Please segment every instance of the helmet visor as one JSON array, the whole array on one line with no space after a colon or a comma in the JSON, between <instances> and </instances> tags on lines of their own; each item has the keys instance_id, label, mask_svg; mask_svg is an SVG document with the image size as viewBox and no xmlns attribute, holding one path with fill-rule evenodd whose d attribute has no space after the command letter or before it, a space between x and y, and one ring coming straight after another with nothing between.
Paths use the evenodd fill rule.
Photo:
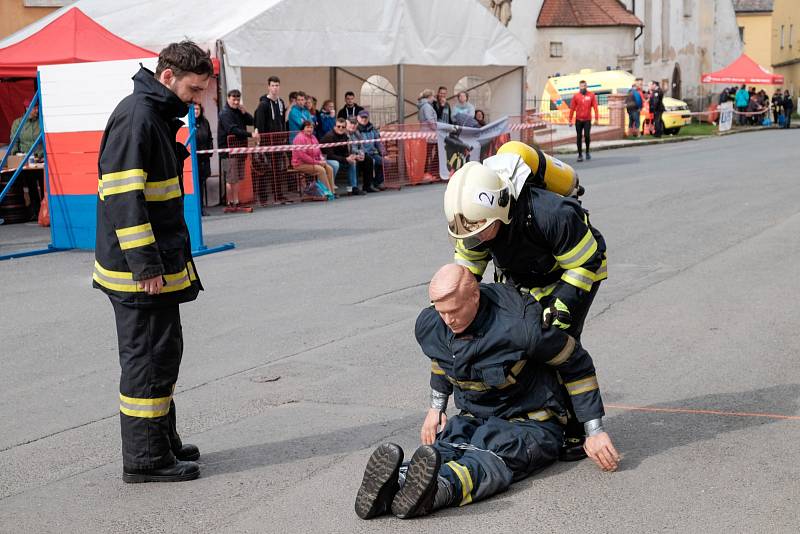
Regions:
<instances>
[{"instance_id":1,"label":"helmet visor","mask_svg":"<svg viewBox=\"0 0 800 534\"><path fill-rule=\"evenodd\" d=\"M452 241L461 241L461 247L468 249L472 249L478 247L483 241L481 234L495 221L485 219L474 221L469 220L461 214L457 214L454 219L448 222L448 232Z\"/></svg>"}]
</instances>

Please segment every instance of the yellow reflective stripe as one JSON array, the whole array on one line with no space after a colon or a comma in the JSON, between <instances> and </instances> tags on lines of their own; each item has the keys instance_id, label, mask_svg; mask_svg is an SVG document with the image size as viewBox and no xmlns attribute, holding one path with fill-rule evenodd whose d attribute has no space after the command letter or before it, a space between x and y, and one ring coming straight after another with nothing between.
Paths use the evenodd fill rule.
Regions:
<instances>
[{"instance_id":1,"label":"yellow reflective stripe","mask_svg":"<svg viewBox=\"0 0 800 534\"><path fill-rule=\"evenodd\" d=\"M574 247L569 251L564 254L554 256L563 269L571 269L579 266L586 262L597 250L597 243L590 229L588 229L582 240Z\"/></svg>"},{"instance_id":2,"label":"yellow reflective stripe","mask_svg":"<svg viewBox=\"0 0 800 534\"><path fill-rule=\"evenodd\" d=\"M595 281L600 281L608 278L607 265L607 260L605 257L602 261L601 266L595 274Z\"/></svg>"},{"instance_id":3,"label":"yellow reflective stripe","mask_svg":"<svg viewBox=\"0 0 800 534\"><path fill-rule=\"evenodd\" d=\"M124 228L115 231L118 238L119 243L122 250L126 250L150 244L155 242L155 238L153 234L152 228L150 223L146 223L141 225Z\"/></svg>"},{"instance_id":4,"label":"yellow reflective stripe","mask_svg":"<svg viewBox=\"0 0 800 534\"><path fill-rule=\"evenodd\" d=\"M124 292L142 292L137 281L134 281L132 272L128 272L112 271L104 268L95 260L93 280L102 286L115 291ZM166 274L164 275L165 284L160 292L164 293L168 293L177 291L188 288L192 281L188 272L189 263L186 268L177 273Z\"/></svg>"},{"instance_id":5,"label":"yellow reflective stripe","mask_svg":"<svg viewBox=\"0 0 800 534\"><path fill-rule=\"evenodd\" d=\"M446 465L450 467L461 483L462 489L462 499L459 506L463 506L472 502L472 497L471 495L474 485L468 468L459 464L454 461L449 461Z\"/></svg>"},{"instance_id":6,"label":"yellow reflective stripe","mask_svg":"<svg viewBox=\"0 0 800 534\"><path fill-rule=\"evenodd\" d=\"M120 394L120 411L124 414L133 417L148 418L161 417L169 414L171 400L172 396L157 398L140 398L130 397Z\"/></svg>"},{"instance_id":7,"label":"yellow reflective stripe","mask_svg":"<svg viewBox=\"0 0 800 534\"><path fill-rule=\"evenodd\" d=\"M562 364L568 360L573 353L576 345L576 341L573 337L568 335L568 338L566 343L559 353L554 357L546 362L547 365L553 366L557 366Z\"/></svg>"},{"instance_id":8,"label":"yellow reflective stripe","mask_svg":"<svg viewBox=\"0 0 800 534\"><path fill-rule=\"evenodd\" d=\"M588 270L579 267L562 272L561 280L587 292L591 291L591 288L595 280L595 274Z\"/></svg>"},{"instance_id":9,"label":"yellow reflective stripe","mask_svg":"<svg viewBox=\"0 0 800 534\"><path fill-rule=\"evenodd\" d=\"M191 281L189 277L188 271L185 267L181 272L172 274L164 274L165 284L160 292L167 293L181 290L191 286Z\"/></svg>"},{"instance_id":10,"label":"yellow reflective stripe","mask_svg":"<svg viewBox=\"0 0 800 534\"><path fill-rule=\"evenodd\" d=\"M532 419L538 421L544 421L549 420L552 416L549 410L544 409L539 411L529 412L527 415L528 419Z\"/></svg>"},{"instance_id":11,"label":"yellow reflective stripe","mask_svg":"<svg viewBox=\"0 0 800 534\"><path fill-rule=\"evenodd\" d=\"M444 372L436 361L432 360L431 363L431 371L433 374L440 375L445 375L445 372Z\"/></svg>"},{"instance_id":12,"label":"yellow reflective stripe","mask_svg":"<svg viewBox=\"0 0 800 534\"><path fill-rule=\"evenodd\" d=\"M544 287L536 287L530 289L530 293L538 302L542 298L551 294L555 289L558 283L554 283Z\"/></svg>"},{"instance_id":13,"label":"yellow reflective stripe","mask_svg":"<svg viewBox=\"0 0 800 534\"><path fill-rule=\"evenodd\" d=\"M132 280L133 276L132 272L125 272L108 270L99 264L96 260L94 266L96 271L98 271L102 274L111 277L123 279L127 279Z\"/></svg>"},{"instance_id":14,"label":"yellow reflective stripe","mask_svg":"<svg viewBox=\"0 0 800 534\"><path fill-rule=\"evenodd\" d=\"M493 387L481 381L461 381L449 376L442 372L449 382L463 390L480 391L478 392L487 391ZM510 374L506 376L506 379L504 383L496 387L496 389L504 389L517 383L515 379L526 365L527 360L519 360L510 370ZM436 372L433 369L433 361L432 364L432 372Z\"/></svg>"},{"instance_id":15,"label":"yellow reflective stripe","mask_svg":"<svg viewBox=\"0 0 800 534\"><path fill-rule=\"evenodd\" d=\"M143 183L147 177L147 173L142 169L129 169L127 170L119 171L111 173L102 174L101 177L103 181L107 183L117 181L125 180L129 178L136 177L140 177Z\"/></svg>"},{"instance_id":16,"label":"yellow reflective stripe","mask_svg":"<svg viewBox=\"0 0 800 534\"><path fill-rule=\"evenodd\" d=\"M564 384L569 394L573 396L588 392L594 390L599 389L599 385L596 376L592 374L592 376L573 382L568 382Z\"/></svg>"},{"instance_id":17,"label":"yellow reflective stripe","mask_svg":"<svg viewBox=\"0 0 800 534\"><path fill-rule=\"evenodd\" d=\"M193 264L190 260L187 264L187 266L189 274L190 281L196 281L197 279Z\"/></svg>"},{"instance_id":18,"label":"yellow reflective stripe","mask_svg":"<svg viewBox=\"0 0 800 534\"><path fill-rule=\"evenodd\" d=\"M468 390L481 392L489 390L489 386L482 382L472 381L460 381L453 378L447 375L445 375L449 382L463 390Z\"/></svg>"},{"instance_id":19,"label":"yellow reflective stripe","mask_svg":"<svg viewBox=\"0 0 800 534\"><path fill-rule=\"evenodd\" d=\"M489 261L483 262L474 262L470 261L460 258L456 255L454 258L454 263L465 267L470 270L473 274L482 275L484 272Z\"/></svg>"},{"instance_id":20,"label":"yellow reflective stripe","mask_svg":"<svg viewBox=\"0 0 800 534\"><path fill-rule=\"evenodd\" d=\"M174 177L166 180L149 182L145 183L145 197L146 201L164 201L179 197L182 195L178 177Z\"/></svg>"}]
</instances>

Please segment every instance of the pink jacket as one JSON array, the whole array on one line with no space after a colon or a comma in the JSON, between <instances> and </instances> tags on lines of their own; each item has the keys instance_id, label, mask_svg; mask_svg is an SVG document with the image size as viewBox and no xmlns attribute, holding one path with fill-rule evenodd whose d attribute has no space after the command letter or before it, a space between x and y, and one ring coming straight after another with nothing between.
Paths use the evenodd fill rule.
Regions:
<instances>
[{"instance_id":1,"label":"pink jacket","mask_svg":"<svg viewBox=\"0 0 800 534\"><path fill-rule=\"evenodd\" d=\"M325 161L319 148L315 148L308 150L296 150L292 151L292 166L296 167L296 166L304 164L320 164L320 161ZM314 135L307 136L301 130L295 137L293 141L293 145L314 145L319 143Z\"/></svg>"}]
</instances>

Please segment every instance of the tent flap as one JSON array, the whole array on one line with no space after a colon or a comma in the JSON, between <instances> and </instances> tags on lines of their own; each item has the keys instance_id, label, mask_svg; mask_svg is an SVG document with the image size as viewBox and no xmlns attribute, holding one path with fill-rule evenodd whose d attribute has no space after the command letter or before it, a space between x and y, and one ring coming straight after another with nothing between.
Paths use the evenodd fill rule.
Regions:
<instances>
[{"instance_id":1,"label":"tent flap","mask_svg":"<svg viewBox=\"0 0 800 534\"><path fill-rule=\"evenodd\" d=\"M716 72L703 74L701 78L701 83L718 84L748 84L771 85L782 85L784 82L784 76L772 73L757 63L745 54L743 54L732 63L724 68Z\"/></svg>"}]
</instances>

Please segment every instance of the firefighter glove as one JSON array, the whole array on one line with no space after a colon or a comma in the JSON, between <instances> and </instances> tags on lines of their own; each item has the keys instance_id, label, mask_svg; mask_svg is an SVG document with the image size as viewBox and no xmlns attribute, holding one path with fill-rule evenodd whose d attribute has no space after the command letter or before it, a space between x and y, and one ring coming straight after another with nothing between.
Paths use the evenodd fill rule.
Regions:
<instances>
[{"instance_id":1,"label":"firefighter glove","mask_svg":"<svg viewBox=\"0 0 800 534\"><path fill-rule=\"evenodd\" d=\"M571 325L571 315L566 305L560 299L556 299L552 304L543 310L543 325L544 329L554 326L563 330L568 329Z\"/></svg>"}]
</instances>

